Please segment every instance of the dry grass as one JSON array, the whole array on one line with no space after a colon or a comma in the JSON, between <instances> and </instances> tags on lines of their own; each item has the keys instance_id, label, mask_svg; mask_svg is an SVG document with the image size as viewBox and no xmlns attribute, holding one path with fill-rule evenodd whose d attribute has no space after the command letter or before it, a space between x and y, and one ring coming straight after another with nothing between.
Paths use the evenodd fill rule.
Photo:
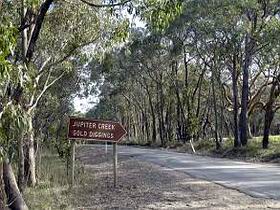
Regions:
<instances>
[{"instance_id":1,"label":"dry grass","mask_svg":"<svg viewBox=\"0 0 280 210\"><path fill-rule=\"evenodd\" d=\"M57 155L53 155L48 152L47 154L43 155L42 160L41 170L39 180L39 184L34 188L28 188L24 193L27 203L30 208L35 210L44 209L68 209L69 205L68 199L70 198L69 193L69 188L67 176L67 170L65 162L61 160Z\"/></svg>"},{"instance_id":2,"label":"dry grass","mask_svg":"<svg viewBox=\"0 0 280 210\"><path fill-rule=\"evenodd\" d=\"M280 209L280 203L276 201L253 198L234 190L227 189L221 186L202 180L192 178L185 174L151 164L140 162L132 158L125 156L119 156L118 183L117 189L113 187L112 170L112 159L111 155L105 155L103 150L97 149L93 147L83 146L78 149L78 160L84 164L79 166L76 172L76 185L71 190L67 183L65 163L56 156L50 155L45 155L43 159L42 175L40 184L35 189L28 189L25 194L30 209L38 210L83 209L142 209L207 209L211 210L228 209Z\"/></svg>"},{"instance_id":3,"label":"dry grass","mask_svg":"<svg viewBox=\"0 0 280 210\"><path fill-rule=\"evenodd\" d=\"M194 142L194 146L198 154L207 155L218 157L223 157L232 159L236 159L249 161L260 162L269 162L280 163L280 136L271 136L270 139L269 149L262 149L262 138L258 137L248 140L248 144L246 147L242 147L237 149L233 148L233 139L225 139L222 145L222 149L218 151L215 148L215 143L213 139L209 140L201 140L197 142ZM191 146L187 144L176 148L179 152L192 152L190 147Z\"/></svg>"}]
</instances>

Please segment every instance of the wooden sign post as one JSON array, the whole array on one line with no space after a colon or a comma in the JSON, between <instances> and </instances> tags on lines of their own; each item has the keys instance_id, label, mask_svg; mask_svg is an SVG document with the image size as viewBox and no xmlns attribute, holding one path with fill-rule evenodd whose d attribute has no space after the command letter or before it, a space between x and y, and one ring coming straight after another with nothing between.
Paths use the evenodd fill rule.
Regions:
<instances>
[{"instance_id":1,"label":"wooden sign post","mask_svg":"<svg viewBox=\"0 0 280 210\"><path fill-rule=\"evenodd\" d=\"M97 120L82 118L70 117L68 128L68 139L77 140L85 140L106 141L106 153L107 151L107 142L113 143L113 155L114 159L113 164L114 183L114 187L116 187L117 179L117 143L126 135L126 131L120 123L116 122L109 121ZM75 166L75 140L72 145L72 156L71 161L72 159L71 168L71 184L74 185L74 178L75 174L74 170Z\"/></svg>"},{"instance_id":2,"label":"wooden sign post","mask_svg":"<svg viewBox=\"0 0 280 210\"><path fill-rule=\"evenodd\" d=\"M114 157L113 160L114 158L113 163L113 169L114 183L114 187L116 187L117 181L117 160L118 162L117 157L117 143L113 143L113 155Z\"/></svg>"},{"instance_id":3,"label":"wooden sign post","mask_svg":"<svg viewBox=\"0 0 280 210\"><path fill-rule=\"evenodd\" d=\"M72 143L71 141L71 183L72 187L74 185L75 173L75 151L76 153L75 149L76 143L74 140Z\"/></svg>"}]
</instances>

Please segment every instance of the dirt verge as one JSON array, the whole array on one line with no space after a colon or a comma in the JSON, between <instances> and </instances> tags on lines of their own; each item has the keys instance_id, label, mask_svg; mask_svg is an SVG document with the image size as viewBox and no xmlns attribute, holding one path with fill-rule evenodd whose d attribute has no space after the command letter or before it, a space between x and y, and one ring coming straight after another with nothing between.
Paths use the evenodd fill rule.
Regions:
<instances>
[{"instance_id":1,"label":"dirt verge","mask_svg":"<svg viewBox=\"0 0 280 210\"><path fill-rule=\"evenodd\" d=\"M73 196L79 196L79 199L73 199L71 202L75 209L156 209L211 209L215 210L224 209L280 209L280 201L254 198L234 190L229 189L213 183L193 178L183 173L175 171L152 164L138 161L138 160L124 156L119 156L118 179L118 184L117 188L113 188L112 161L111 153L106 155L104 149L86 146L80 146L77 150L77 158L82 163L85 173L92 174L89 176L85 176L84 180L80 180L76 187L73 188Z\"/></svg>"}]
</instances>

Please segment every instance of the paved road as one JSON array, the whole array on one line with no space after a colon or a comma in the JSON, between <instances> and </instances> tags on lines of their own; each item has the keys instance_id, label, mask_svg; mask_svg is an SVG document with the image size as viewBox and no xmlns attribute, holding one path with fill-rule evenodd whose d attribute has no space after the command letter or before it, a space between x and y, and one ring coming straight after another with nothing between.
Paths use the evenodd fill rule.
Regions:
<instances>
[{"instance_id":1,"label":"paved road","mask_svg":"<svg viewBox=\"0 0 280 210\"><path fill-rule=\"evenodd\" d=\"M124 146L118 146L119 155L128 156L136 158L144 161L153 163L164 167L163 170L174 170L186 173L194 177L199 178L223 185L240 191L255 197L270 198L280 200L280 166L271 164L257 164L234 161L216 158L197 156L189 154L172 152L163 150L147 149Z\"/></svg>"}]
</instances>

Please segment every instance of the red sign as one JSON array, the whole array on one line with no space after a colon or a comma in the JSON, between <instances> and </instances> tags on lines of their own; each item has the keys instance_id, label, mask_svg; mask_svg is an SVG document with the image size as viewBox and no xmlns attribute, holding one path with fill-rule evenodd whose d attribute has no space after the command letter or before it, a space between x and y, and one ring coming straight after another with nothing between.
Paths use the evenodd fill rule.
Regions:
<instances>
[{"instance_id":1,"label":"red sign","mask_svg":"<svg viewBox=\"0 0 280 210\"><path fill-rule=\"evenodd\" d=\"M108 121L96 120L81 118L70 117L70 119L68 129L68 138L71 139L93 140L106 141L114 142L118 142L126 135L126 131L120 123L116 122Z\"/></svg>"}]
</instances>

